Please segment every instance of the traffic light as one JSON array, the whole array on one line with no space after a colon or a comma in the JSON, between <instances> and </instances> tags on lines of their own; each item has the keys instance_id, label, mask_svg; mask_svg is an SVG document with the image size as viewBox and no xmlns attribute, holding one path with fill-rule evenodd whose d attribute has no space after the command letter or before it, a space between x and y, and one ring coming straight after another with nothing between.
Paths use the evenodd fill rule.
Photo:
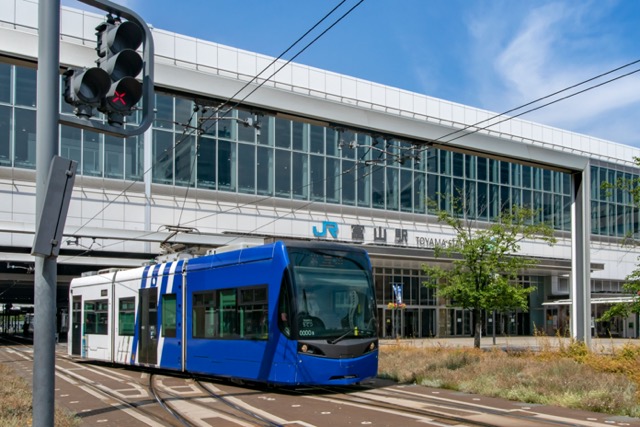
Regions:
<instances>
[{"instance_id":1,"label":"traffic light","mask_svg":"<svg viewBox=\"0 0 640 427\"><path fill-rule=\"evenodd\" d=\"M59 123L121 137L127 137L141 134L149 128L153 119L153 68L154 53L153 39L149 26L133 11L107 0L79 0L82 2L101 9L107 12L105 21L96 27L97 43L96 48L97 55L96 66L89 68L69 68L64 74L64 100L75 107L74 113L76 117L64 114L59 115ZM124 126L125 118L138 109L142 110L140 120ZM95 115L95 110L102 112L106 118L106 123L99 120L88 120ZM142 46L141 53L137 50Z\"/></svg>"},{"instance_id":2,"label":"traffic light","mask_svg":"<svg viewBox=\"0 0 640 427\"><path fill-rule=\"evenodd\" d=\"M142 44L143 36L143 31L140 26L130 21L121 21L109 17L107 22L101 24L96 28L98 41L96 49L99 57L97 64L110 77L110 86L97 109L107 115L109 124L123 126L124 116L131 114L142 95L142 83L135 79L143 69L143 60L136 50Z\"/></svg>"},{"instance_id":3,"label":"traffic light","mask_svg":"<svg viewBox=\"0 0 640 427\"><path fill-rule=\"evenodd\" d=\"M93 109L100 106L111 85L110 77L107 72L102 69L97 67L86 69L79 69L73 68L66 71L64 75L65 88L64 89L64 98L66 102L76 107L75 114L80 117L84 117L89 118L93 116Z\"/></svg>"}]
</instances>

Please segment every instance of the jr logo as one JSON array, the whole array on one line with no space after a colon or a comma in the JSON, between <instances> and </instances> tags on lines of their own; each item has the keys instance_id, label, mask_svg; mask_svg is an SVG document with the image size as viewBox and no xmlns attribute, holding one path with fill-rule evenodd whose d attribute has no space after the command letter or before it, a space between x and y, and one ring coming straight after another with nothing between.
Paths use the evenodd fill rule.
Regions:
<instances>
[{"instance_id":1,"label":"jr logo","mask_svg":"<svg viewBox=\"0 0 640 427\"><path fill-rule=\"evenodd\" d=\"M327 237L327 231L334 239L338 237L338 223L331 221L323 221L322 226L322 230L320 231L317 230L316 226L313 227L313 233L315 237Z\"/></svg>"}]
</instances>

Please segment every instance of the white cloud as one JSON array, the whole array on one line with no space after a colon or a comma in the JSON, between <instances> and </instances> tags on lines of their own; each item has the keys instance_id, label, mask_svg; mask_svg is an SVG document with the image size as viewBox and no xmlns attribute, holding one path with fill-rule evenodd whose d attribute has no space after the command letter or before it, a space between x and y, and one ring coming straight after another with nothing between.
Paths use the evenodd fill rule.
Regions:
<instances>
[{"instance_id":1,"label":"white cloud","mask_svg":"<svg viewBox=\"0 0 640 427\"><path fill-rule=\"evenodd\" d=\"M475 38L476 47L475 58L494 58L492 64L493 75L483 74L482 107L498 111L503 111L565 88L621 65L629 60L616 56L614 46L615 40L599 22L606 11L600 10L593 12L594 5L577 3L546 3L527 10L513 11L513 26L497 25L490 21L470 20L469 31ZM527 115L521 118L618 142L640 146L636 135L640 134L640 121L637 113L640 109L640 75L636 74L602 86ZM625 70L561 94L542 103L558 98L640 67L636 65ZM600 25L602 36L594 31ZM489 39L489 43L482 42Z\"/></svg>"}]
</instances>

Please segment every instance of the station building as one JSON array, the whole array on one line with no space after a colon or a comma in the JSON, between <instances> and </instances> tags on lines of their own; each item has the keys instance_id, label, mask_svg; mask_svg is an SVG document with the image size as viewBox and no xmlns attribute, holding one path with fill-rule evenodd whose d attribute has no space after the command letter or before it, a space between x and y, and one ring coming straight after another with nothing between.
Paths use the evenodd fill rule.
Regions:
<instances>
[{"instance_id":1,"label":"station building","mask_svg":"<svg viewBox=\"0 0 640 427\"><path fill-rule=\"evenodd\" d=\"M155 121L143 135L124 139L61 125L59 131L59 155L78 161L78 171L58 263L58 307L67 308L69 280L89 270L135 267L157 258L199 254L222 245L258 244L280 239L325 240L366 247L373 262L381 336L423 337L472 335L472 314L437 298L433 289L423 287L422 264L448 261L434 258L434 246L449 244L456 236L437 220L427 200L435 200L442 209L451 210L448 199L437 195L464 196L466 215L478 226L492 222L503 208L523 204L539 210L539 220L553 225L559 242L554 246L529 241L523 245L521 254L539 259L536 268L521 276L520 281L535 285L528 312L499 313L484 320L486 334L527 335L540 331L565 334L569 328L571 257L571 196L569 174L560 167L553 167L483 152L483 145L492 141L508 142L517 150L545 149L551 159L566 152L590 161L590 245L592 318L596 318L613 302L630 299L621 289L625 278L638 263L635 251L623 245L625 238L638 233L640 212L626 193L601 191L601 183L640 175L633 162L640 149L523 120L497 117L491 112L323 70L153 28L155 48ZM31 303L33 298L33 258L30 254L35 227L37 3L25 0L8 0L0 11L0 238L0 291L5 303ZM61 68L90 66L95 60L95 29L104 16L64 7L61 12ZM638 337L638 319L634 317L608 323L594 322L592 332L599 336ZM406 308L399 312L388 310L395 286L400 286ZM72 114L72 107L59 99L61 113ZM454 141L465 139L474 149L462 148Z\"/></svg>"}]
</instances>

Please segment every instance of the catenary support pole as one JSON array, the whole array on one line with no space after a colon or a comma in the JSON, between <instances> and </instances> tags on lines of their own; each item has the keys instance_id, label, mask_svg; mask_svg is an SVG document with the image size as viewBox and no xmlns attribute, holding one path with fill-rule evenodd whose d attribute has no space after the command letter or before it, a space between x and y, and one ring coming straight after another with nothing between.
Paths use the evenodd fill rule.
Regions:
<instances>
[{"instance_id":1,"label":"catenary support pole","mask_svg":"<svg viewBox=\"0 0 640 427\"><path fill-rule=\"evenodd\" d=\"M37 92L36 136L36 214L38 216L45 199L50 162L58 150L59 79L60 0L40 0L38 8L38 22L39 28L38 49ZM56 307L57 261L55 256L35 256L34 297L35 305L34 314L34 359L33 382L33 427L54 426L54 411Z\"/></svg>"},{"instance_id":2,"label":"catenary support pole","mask_svg":"<svg viewBox=\"0 0 640 427\"><path fill-rule=\"evenodd\" d=\"M591 300L590 295L591 291L590 274L590 233L591 229L590 222L590 166L588 162L584 169L571 175L572 191L572 259L571 292L572 307L571 314L571 332L572 338L584 342L589 348L591 343Z\"/></svg>"}]
</instances>

